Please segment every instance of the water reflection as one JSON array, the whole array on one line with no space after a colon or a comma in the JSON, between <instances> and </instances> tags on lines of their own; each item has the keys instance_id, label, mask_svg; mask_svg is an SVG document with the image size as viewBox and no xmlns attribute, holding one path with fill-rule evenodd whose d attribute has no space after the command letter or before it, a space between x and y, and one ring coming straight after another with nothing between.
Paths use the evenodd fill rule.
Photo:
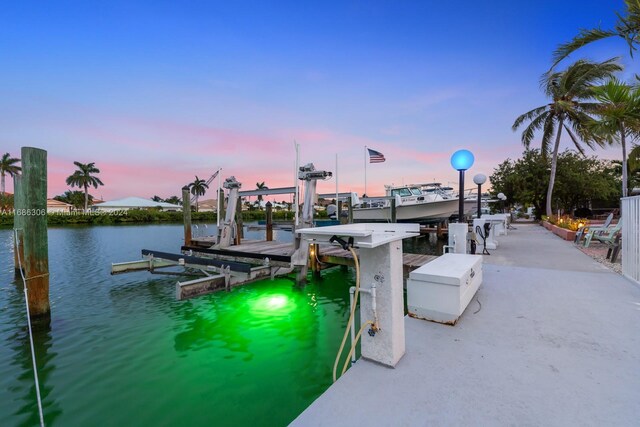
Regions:
<instances>
[{"instance_id":1,"label":"water reflection","mask_svg":"<svg viewBox=\"0 0 640 427\"><path fill-rule=\"evenodd\" d=\"M6 313L10 324L14 326L11 333L6 335L7 346L13 354L9 369L13 371L17 382L12 383L8 388L9 392L15 397L11 404L19 426L30 426L39 425L39 417L28 326L21 282L14 282L16 286L16 292L11 295ZM50 379L56 368L54 361L58 353L51 350L53 340L50 318L46 317L32 321L33 339L38 377L46 424L51 424L62 414L62 410L55 398L54 386Z\"/></svg>"}]
</instances>

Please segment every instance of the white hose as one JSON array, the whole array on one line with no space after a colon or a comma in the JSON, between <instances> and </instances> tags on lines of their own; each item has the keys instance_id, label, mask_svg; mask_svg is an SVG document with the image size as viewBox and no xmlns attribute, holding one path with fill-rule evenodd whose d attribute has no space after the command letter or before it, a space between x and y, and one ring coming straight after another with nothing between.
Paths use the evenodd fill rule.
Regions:
<instances>
[{"instance_id":1,"label":"white hose","mask_svg":"<svg viewBox=\"0 0 640 427\"><path fill-rule=\"evenodd\" d=\"M28 326L31 350L32 359L34 374L35 386L37 398L37 402L39 411L40 426L45 427L44 421L42 404L38 376L32 330L29 307L28 300L28 294L26 280L23 271L20 254L20 242L18 236L18 230L14 228L14 236L16 243L17 258L24 289L26 310L27 314Z\"/></svg>"}]
</instances>

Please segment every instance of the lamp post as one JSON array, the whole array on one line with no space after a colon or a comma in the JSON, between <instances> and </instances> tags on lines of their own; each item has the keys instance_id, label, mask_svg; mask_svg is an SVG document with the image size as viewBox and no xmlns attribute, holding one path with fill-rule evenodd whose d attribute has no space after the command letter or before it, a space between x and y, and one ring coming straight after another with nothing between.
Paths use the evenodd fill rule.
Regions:
<instances>
[{"instance_id":1,"label":"lamp post","mask_svg":"<svg viewBox=\"0 0 640 427\"><path fill-rule=\"evenodd\" d=\"M500 201L501 209L501 213L504 213L504 201L508 198L503 194L505 193L499 193L497 196Z\"/></svg>"},{"instance_id":2,"label":"lamp post","mask_svg":"<svg viewBox=\"0 0 640 427\"><path fill-rule=\"evenodd\" d=\"M457 150L451 157L451 164L453 168L459 171L459 215L458 222L463 222L464 210L464 172L472 166L474 162L474 156L470 151L466 150Z\"/></svg>"},{"instance_id":3,"label":"lamp post","mask_svg":"<svg viewBox=\"0 0 640 427\"><path fill-rule=\"evenodd\" d=\"M474 176L473 180L475 184L477 184L478 188L477 199L477 218L481 218L481 186L486 182L487 178L484 174L478 174Z\"/></svg>"}]
</instances>

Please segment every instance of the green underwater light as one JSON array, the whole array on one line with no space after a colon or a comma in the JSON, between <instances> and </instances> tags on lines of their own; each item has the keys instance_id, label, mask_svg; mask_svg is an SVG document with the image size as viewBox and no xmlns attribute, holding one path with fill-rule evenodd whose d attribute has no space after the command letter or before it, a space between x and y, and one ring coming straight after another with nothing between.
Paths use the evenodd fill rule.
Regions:
<instances>
[{"instance_id":1,"label":"green underwater light","mask_svg":"<svg viewBox=\"0 0 640 427\"><path fill-rule=\"evenodd\" d=\"M278 294L268 293L269 294L264 294L250 300L249 303L250 309L252 314L259 317L263 316L286 315L294 311L296 307L296 303L292 296L289 296L285 294L277 293Z\"/></svg>"}]
</instances>

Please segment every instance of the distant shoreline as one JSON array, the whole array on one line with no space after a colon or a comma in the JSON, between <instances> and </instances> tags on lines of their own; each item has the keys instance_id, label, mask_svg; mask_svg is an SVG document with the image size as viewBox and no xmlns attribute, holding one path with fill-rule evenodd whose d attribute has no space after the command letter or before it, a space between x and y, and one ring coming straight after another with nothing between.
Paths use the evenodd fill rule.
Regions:
<instances>
[{"instance_id":1,"label":"distant shoreline","mask_svg":"<svg viewBox=\"0 0 640 427\"><path fill-rule=\"evenodd\" d=\"M127 225L134 224L183 223L183 216L182 212L171 212L155 210L130 210L128 211L119 211L117 215L106 213L98 215L94 213L68 215L56 213L47 213L48 226L87 225ZM214 212L192 212L191 216L192 222L208 222L217 221L217 214ZM266 219L266 211L242 211L243 221L257 221ZM12 228L14 223L14 215L11 213L2 213L0 216L0 228ZM273 220L293 220L293 213L288 211L273 211ZM320 213L318 217L327 216L323 213Z\"/></svg>"}]
</instances>

